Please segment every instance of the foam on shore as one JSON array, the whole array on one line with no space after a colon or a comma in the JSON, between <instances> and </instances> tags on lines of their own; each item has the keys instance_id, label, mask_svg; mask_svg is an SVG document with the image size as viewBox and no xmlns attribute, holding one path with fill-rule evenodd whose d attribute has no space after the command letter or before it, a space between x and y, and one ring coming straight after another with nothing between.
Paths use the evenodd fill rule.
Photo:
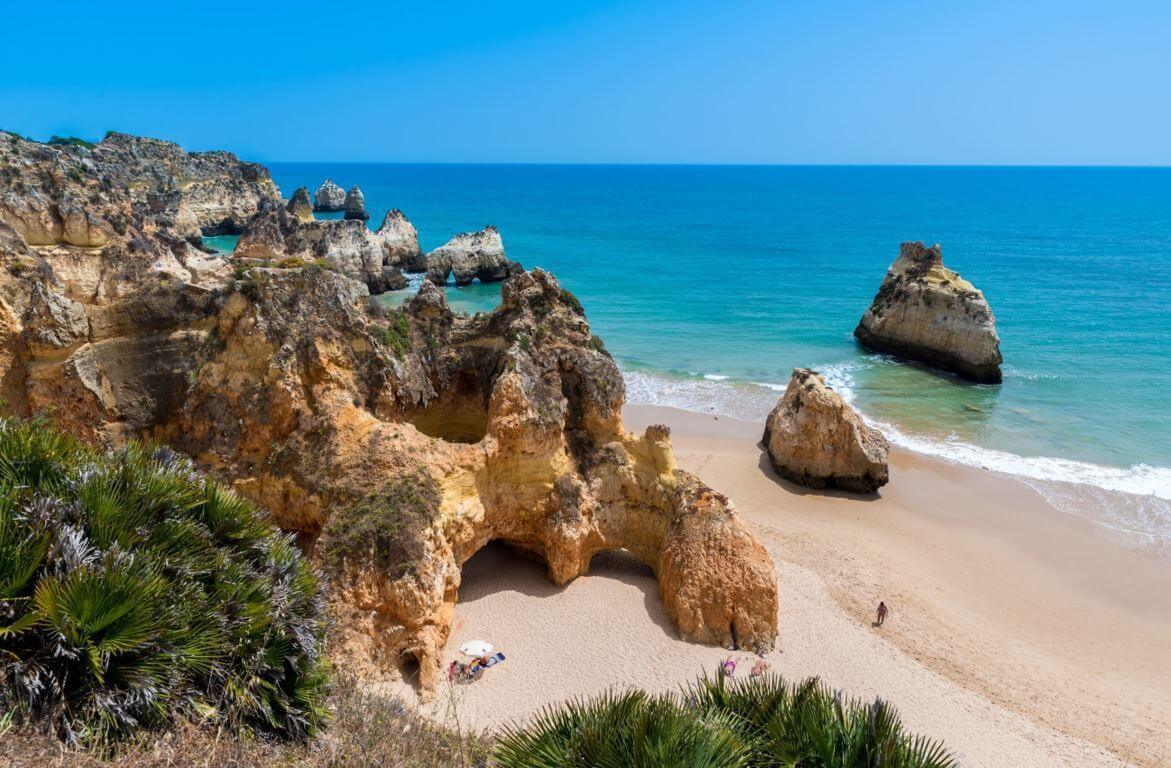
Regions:
<instances>
[{"instance_id":1,"label":"foam on shore","mask_svg":"<svg viewBox=\"0 0 1171 768\"><path fill-rule=\"evenodd\" d=\"M896 446L956 464L983 468L1014 477L1032 487L1056 508L1100 526L1121 544L1171 558L1171 468L1140 464L1126 468L1056 457L1026 456L973 444L952 435L940 437L915 433L888 422L877 420L862 412L864 419L877 428ZM628 403L635 405L660 405L743 420L762 424L788 383L735 381L722 375L671 376L641 371L624 371ZM857 408L852 363L819 367L829 385Z\"/></svg>"}]
</instances>

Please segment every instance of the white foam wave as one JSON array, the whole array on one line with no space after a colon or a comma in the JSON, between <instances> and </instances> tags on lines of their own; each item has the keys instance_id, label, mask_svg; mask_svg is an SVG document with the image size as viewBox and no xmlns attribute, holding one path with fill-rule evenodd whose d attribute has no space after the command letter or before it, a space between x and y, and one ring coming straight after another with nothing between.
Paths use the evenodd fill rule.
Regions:
<instances>
[{"instance_id":1,"label":"white foam wave","mask_svg":"<svg viewBox=\"0 0 1171 768\"><path fill-rule=\"evenodd\" d=\"M1129 542L1171 557L1171 468L1141 464L1126 468L1053 457L1030 457L968 443L954 436L939 438L910 433L862 413L863 419L883 432L892 444L956 464L983 468L1022 480L1058 508L1115 531ZM762 422L788 384L768 382L739 382L725 379L671 377L637 371L624 373L630 404L661 405L758 422ZM856 401L853 375L863 363L847 362L819 368L828 383L850 403Z\"/></svg>"}]
</instances>

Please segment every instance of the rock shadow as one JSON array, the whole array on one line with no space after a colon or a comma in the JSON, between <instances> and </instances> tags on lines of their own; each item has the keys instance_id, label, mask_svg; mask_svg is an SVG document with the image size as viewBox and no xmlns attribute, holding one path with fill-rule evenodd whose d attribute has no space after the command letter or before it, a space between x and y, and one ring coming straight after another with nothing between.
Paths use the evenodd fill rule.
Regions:
<instances>
[{"instance_id":1,"label":"rock shadow","mask_svg":"<svg viewBox=\"0 0 1171 768\"><path fill-rule=\"evenodd\" d=\"M861 494L834 488L811 488L803 486L788 480L779 475L773 466L763 442L756 445L760 450L758 465L764 475L784 491L791 494L801 496L821 496L841 499L854 502L869 503L875 502L881 498L881 490L873 494Z\"/></svg>"}]
</instances>

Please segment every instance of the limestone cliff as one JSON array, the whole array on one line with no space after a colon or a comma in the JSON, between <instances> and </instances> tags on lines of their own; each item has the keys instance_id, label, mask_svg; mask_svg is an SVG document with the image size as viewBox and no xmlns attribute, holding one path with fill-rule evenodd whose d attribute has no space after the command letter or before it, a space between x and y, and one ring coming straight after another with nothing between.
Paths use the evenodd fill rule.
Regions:
<instances>
[{"instance_id":1,"label":"limestone cliff","mask_svg":"<svg viewBox=\"0 0 1171 768\"><path fill-rule=\"evenodd\" d=\"M344 211L346 191L330 179L326 179L323 183L314 193L314 211L328 212Z\"/></svg>"},{"instance_id":2,"label":"limestone cliff","mask_svg":"<svg viewBox=\"0 0 1171 768\"><path fill-rule=\"evenodd\" d=\"M980 383L999 383L1002 377L1000 367L1002 360L994 317L981 291L943 265L940 245L927 247L921 242L902 243L899 256L890 268L876 296L854 332L859 341L870 349L922 362Z\"/></svg>"},{"instance_id":3,"label":"limestone cliff","mask_svg":"<svg viewBox=\"0 0 1171 768\"><path fill-rule=\"evenodd\" d=\"M816 488L837 488L859 493L873 493L888 481L887 457L890 446L879 431L865 424L857 413L812 370L795 369L787 389L767 419L763 440L772 464L781 476L801 485Z\"/></svg>"},{"instance_id":4,"label":"limestone cliff","mask_svg":"<svg viewBox=\"0 0 1171 768\"><path fill-rule=\"evenodd\" d=\"M496 227L489 226L479 232L458 234L441 247L429 253L426 258L427 279L439 285L443 285L451 274L457 286L469 285L478 278L481 282L493 282L500 281L523 270L520 265L506 258L502 239Z\"/></svg>"},{"instance_id":5,"label":"limestone cliff","mask_svg":"<svg viewBox=\"0 0 1171 768\"><path fill-rule=\"evenodd\" d=\"M655 570L666 609L684 638L747 648L768 647L776 636L777 588L773 562L724 497L675 467L666 428L631 435L622 428L623 381L613 361L594 338L578 304L545 272L515 273L503 286L501 308L475 317L450 312L441 290L428 283L402 309L386 310L370 299L368 283L386 269L384 243L360 221L302 222L272 197L260 202L232 262L199 249L176 223L176 206L154 206L129 191L138 184L183 189L177 179L155 179L152 169L131 164L106 186L82 154L0 137L0 176L13 194L0 209L0 379L9 411L49 411L72 432L91 441L116 445L130 438L155 439L173 445L265 507L334 573L331 598L338 617L336 653L364 675L392 675L403 662L417 663L424 688L434 687L464 562L489 541L501 540L546 562L551 579L560 585L587 572L594 552L625 547ZM100 246L26 240L43 211L50 230L70 211L109 239ZM248 189L226 192L223 210L243 210L252 204ZM318 262L300 258L304 253L326 253Z\"/></svg>"},{"instance_id":6,"label":"limestone cliff","mask_svg":"<svg viewBox=\"0 0 1171 768\"><path fill-rule=\"evenodd\" d=\"M346 194L343 206L344 210L344 219L349 220L354 220L367 221L370 217L366 210L364 196L360 188L355 184Z\"/></svg>"},{"instance_id":7,"label":"limestone cliff","mask_svg":"<svg viewBox=\"0 0 1171 768\"><path fill-rule=\"evenodd\" d=\"M386 254L388 264L400 267L407 272L426 272L426 260L421 250L416 229L400 210L393 209L387 212L376 234L382 241Z\"/></svg>"},{"instance_id":8,"label":"limestone cliff","mask_svg":"<svg viewBox=\"0 0 1171 768\"><path fill-rule=\"evenodd\" d=\"M313 209L307 188L301 187L294 192L285 210L297 217L301 222L309 222L314 220Z\"/></svg>"}]
</instances>

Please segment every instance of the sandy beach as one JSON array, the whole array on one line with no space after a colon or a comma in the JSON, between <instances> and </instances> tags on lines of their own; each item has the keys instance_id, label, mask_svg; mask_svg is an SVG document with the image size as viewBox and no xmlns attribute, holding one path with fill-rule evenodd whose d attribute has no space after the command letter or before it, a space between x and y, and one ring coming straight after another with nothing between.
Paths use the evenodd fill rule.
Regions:
<instances>
[{"instance_id":1,"label":"sandy beach","mask_svg":"<svg viewBox=\"0 0 1171 768\"><path fill-rule=\"evenodd\" d=\"M778 648L767 657L772 669L794 679L814 675L856 697L882 696L897 705L908 728L947 742L968 766L1171 766L1171 563L1120 548L1076 518L1057 512L1026 485L988 471L956 466L895 449L891 456L891 481L877 500L811 492L778 479L763 456L756 424L663 408L634 406L624 411L628 429L639 430L652 423L669 424L679 465L730 496L776 561L781 595ZM466 563L447 656L455 659L460 642L487 639L508 656L474 685L443 688L428 712L476 728L492 728L525 718L562 699L631 685L657 691L677 690L703 671L713 671L729 651L681 642L663 611L652 571L619 552L595 557L590 574L560 590L545 579L543 567L494 544ZM881 629L870 624L879 599L890 605L890 617ZM743 675L754 657L734 652Z\"/></svg>"}]
</instances>

